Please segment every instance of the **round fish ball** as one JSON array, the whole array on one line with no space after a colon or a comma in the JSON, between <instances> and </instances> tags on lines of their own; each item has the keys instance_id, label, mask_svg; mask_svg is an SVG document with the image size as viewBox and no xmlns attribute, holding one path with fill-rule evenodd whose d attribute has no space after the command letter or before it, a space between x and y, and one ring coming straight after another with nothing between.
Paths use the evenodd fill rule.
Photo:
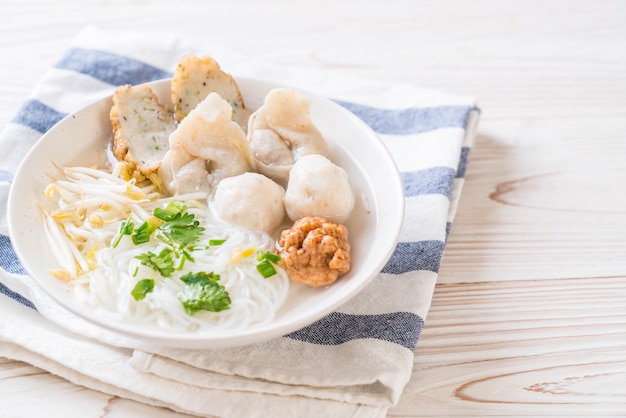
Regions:
<instances>
[{"instance_id":1,"label":"round fish ball","mask_svg":"<svg viewBox=\"0 0 626 418\"><path fill-rule=\"evenodd\" d=\"M296 161L290 172L288 184L284 199L285 207L288 216L291 220L295 221L306 216L324 217L333 223L342 223L346 221L354 208L355 200L349 181L348 176L344 169L336 165L327 158L318 154L314 154L301 157Z\"/></svg>"},{"instance_id":2,"label":"round fish ball","mask_svg":"<svg viewBox=\"0 0 626 418\"><path fill-rule=\"evenodd\" d=\"M284 188L260 173L247 172L239 175L222 179L217 186L213 199L214 208L218 217L225 222L250 230L263 231L269 234L273 234L281 224L285 216L283 201L284 195Z\"/></svg>"}]
</instances>

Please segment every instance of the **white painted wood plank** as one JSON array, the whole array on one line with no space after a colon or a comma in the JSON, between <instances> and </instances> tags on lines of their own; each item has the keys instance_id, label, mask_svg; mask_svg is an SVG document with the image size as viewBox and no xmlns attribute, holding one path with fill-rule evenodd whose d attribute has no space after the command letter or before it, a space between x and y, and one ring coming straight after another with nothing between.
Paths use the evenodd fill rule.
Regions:
<instances>
[{"instance_id":1,"label":"white painted wood plank","mask_svg":"<svg viewBox=\"0 0 626 418\"><path fill-rule=\"evenodd\" d=\"M237 0L228 2L111 0L77 2L70 0L10 0L0 3L0 127L5 126L36 83L87 23L125 30L164 30L222 45L274 64L334 70L339 73L411 83L477 97L482 109L482 117L454 227L449 239L431 309L417 350L413 376L399 405L391 410L389 416L626 416L626 397L621 389L626 378L626 307L623 302L626 273L626 166L626 4L623 0L591 1L457 1L363 0L305 2ZM54 410L68 417L181 416L176 414L80 388L23 363L0 358L0 398L12 401L0 403L0 417L38 416Z\"/></svg>"}]
</instances>

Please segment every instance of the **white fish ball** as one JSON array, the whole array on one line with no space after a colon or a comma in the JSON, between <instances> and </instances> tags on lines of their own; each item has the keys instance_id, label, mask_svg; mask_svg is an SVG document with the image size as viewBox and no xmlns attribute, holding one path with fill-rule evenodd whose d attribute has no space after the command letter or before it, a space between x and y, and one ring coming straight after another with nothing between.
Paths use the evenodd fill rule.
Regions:
<instances>
[{"instance_id":1,"label":"white fish ball","mask_svg":"<svg viewBox=\"0 0 626 418\"><path fill-rule=\"evenodd\" d=\"M294 221L306 216L322 216L335 223L342 223L346 221L354 208L355 200L346 171L332 162L327 158L318 154L313 154L302 157L296 161L290 172L288 184L284 199L285 207L288 217Z\"/></svg>"},{"instance_id":2,"label":"white fish ball","mask_svg":"<svg viewBox=\"0 0 626 418\"><path fill-rule=\"evenodd\" d=\"M275 232L282 222L285 216L285 212L283 203L284 193L284 188L262 174L247 172L239 175L222 179L219 183L213 198L213 202L216 215L224 222L250 230L263 231L271 235Z\"/></svg>"}]
</instances>

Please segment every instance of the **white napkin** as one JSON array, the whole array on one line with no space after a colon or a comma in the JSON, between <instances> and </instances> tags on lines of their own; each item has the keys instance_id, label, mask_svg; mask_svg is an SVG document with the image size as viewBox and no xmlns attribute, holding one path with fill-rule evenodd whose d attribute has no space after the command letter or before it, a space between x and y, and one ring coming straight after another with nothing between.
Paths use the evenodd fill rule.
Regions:
<instances>
[{"instance_id":1,"label":"white napkin","mask_svg":"<svg viewBox=\"0 0 626 418\"><path fill-rule=\"evenodd\" d=\"M342 77L327 72L271 67L215 47L173 36L114 32L87 27L35 88L32 95L0 135L0 316L0 355L25 361L78 384L126 398L199 416L335 416L380 417L397 402L411 375L415 349L431 300L443 251L459 198L467 159L479 113L473 99L412 86ZM311 325L286 336L260 344L221 350L195 350L152 347L87 323L59 306L27 275L12 250L6 224L6 201L12 177L24 155L45 131L65 115L113 92L117 85L139 83L170 76L182 54L211 55L231 74L272 80L313 91L339 102L364 120L378 133L399 166L405 187L406 217L397 248L385 268L364 290L338 310Z\"/></svg>"}]
</instances>

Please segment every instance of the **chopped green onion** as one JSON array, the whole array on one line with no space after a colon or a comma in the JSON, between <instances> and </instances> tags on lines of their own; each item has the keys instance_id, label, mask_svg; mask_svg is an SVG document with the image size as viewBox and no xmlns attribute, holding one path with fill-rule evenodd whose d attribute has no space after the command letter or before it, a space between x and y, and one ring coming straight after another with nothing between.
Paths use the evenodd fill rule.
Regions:
<instances>
[{"instance_id":1,"label":"chopped green onion","mask_svg":"<svg viewBox=\"0 0 626 418\"><path fill-rule=\"evenodd\" d=\"M280 256L274 253L268 252L266 252L264 256L265 258L273 263L277 263L281 260Z\"/></svg>"},{"instance_id":2,"label":"chopped green onion","mask_svg":"<svg viewBox=\"0 0 626 418\"><path fill-rule=\"evenodd\" d=\"M182 257L192 262L195 262L195 260L191 254L188 251L184 250L182 252Z\"/></svg>"},{"instance_id":3,"label":"chopped green onion","mask_svg":"<svg viewBox=\"0 0 626 418\"><path fill-rule=\"evenodd\" d=\"M281 260L280 256L272 252L260 252L260 250L257 254L257 257L256 257L258 261L267 260L271 261L273 263L277 263Z\"/></svg>"},{"instance_id":4,"label":"chopped green onion","mask_svg":"<svg viewBox=\"0 0 626 418\"><path fill-rule=\"evenodd\" d=\"M131 220L132 216L132 212L127 219L127 220L121 223L120 226L120 230L116 239L113 244L113 248L116 248L119 243L124 235L131 235L133 232L134 228L134 224Z\"/></svg>"},{"instance_id":5,"label":"chopped green onion","mask_svg":"<svg viewBox=\"0 0 626 418\"><path fill-rule=\"evenodd\" d=\"M281 260L280 256L272 252L258 252L256 257L259 262L256 267L259 272L264 278L268 278L278 273L273 265Z\"/></svg>"},{"instance_id":6,"label":"chopped green onion","mask_svg":"<svg viewBox=\"0 0 626 418\"><path fill-rule=\"evenodd\" d=\"M217 246L222 245L225 241L226 243L226 239L213 239L209 240L209 246Z\"/></svg>"},{"instance_id":7,"label":"chopped green onion","mask_svg":"<svg viewBox=\"0 0 626 418\"><path fill-rule=\"evenodd\" d=\"M183 249L181 255L178 267L175 269L180 270L182 270L186 260L189 260L190 262L194 262L195 260L187 250Z\"/></svg>"},{"instance_id":8,"label":"chopped green onion","mask_svg":"<svg viewBox=\"0 0 626 418\"><path fill-rule=\"evenodd\" d=\"M176 201L171 201L166 207L165 209L159 208L155 208L153 212L154 216L162 220L167 222L172 220L176 215L180 214L185 211L186 207L182 202Z\"/></svg>"},{"instance_id":9,"label":"chopped green onion","mask_svg":"<svg viewBox=\"0 0 626 418\"><path fill-rule=\"evenodd\" d=\"M146 220L142 225L137 228L132 238L134 244L137 245L148 242L150 239L151 234L155 231L156 227L152 226Z\"/></svg>"}]
</instances>

